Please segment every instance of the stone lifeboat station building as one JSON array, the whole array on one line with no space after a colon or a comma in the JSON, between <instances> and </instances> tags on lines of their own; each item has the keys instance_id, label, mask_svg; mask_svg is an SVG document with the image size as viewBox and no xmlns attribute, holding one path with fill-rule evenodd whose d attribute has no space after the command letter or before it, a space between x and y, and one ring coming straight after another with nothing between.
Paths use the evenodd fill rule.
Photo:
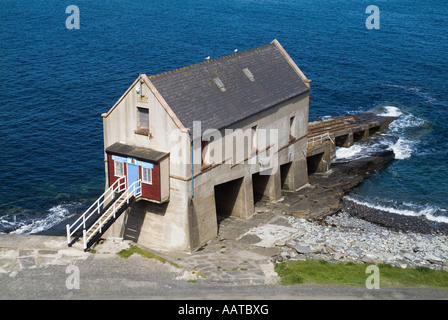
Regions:
<instances>
[{"instance_id":1,"label":"stone lifeboat station building","mask_svg":"<svg viewBox=\"0 0 448 320\"><path fill-rule=\"evenodd\" d=\"M187 252L196 250L218 234L220 219L230 216L247 219L255 213L254 203L263 196L273 201L280 199L282 187L295 190L308 182L306 151L307 141L310 82L276 39L275 39L270 44L152 76L141 74L108 112L103 114L106 189L115 188L114 207L122 207L121 213L117 211L106 231L106 221L101 231L102 237L128 239L152 249ZM115 201L122 194L129 194L120 202Z\"/></svg>"}]
</instances>

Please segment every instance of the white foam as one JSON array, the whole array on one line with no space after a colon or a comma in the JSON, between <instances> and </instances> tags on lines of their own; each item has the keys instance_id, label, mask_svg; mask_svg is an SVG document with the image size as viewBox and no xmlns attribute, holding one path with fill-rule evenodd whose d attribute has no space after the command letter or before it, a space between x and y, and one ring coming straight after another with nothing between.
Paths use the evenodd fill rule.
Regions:
<instances>
[{"instance_id":1,"label":"white foam","mask_svg":"<svg viewBox=\"0 0 448 320\"><path fill-rule=\"evenodd\" d=\"M389 150L393 150L395 154L395 158L401 160L410 158L415 150L417 149L418 139L413 140L407 137L409 134L409 130L420 127L424 125L426 121L411 114L407 114L402 112L398 107L394 106L384 106L384 113L378 114L381 116L394 116L399 118L394 121L389 125L387 133L391 133L400 137L400 138L391 145L390 144Z\"/></svg>"},{"instance_id":2,"label":"white foam","mask_svg":"<svg viewBox=\"0 0 448 320\"><path fill-rule=\"evenodd\" d=\"M422 119L414 116L411 114L405 114L393 122L389 125L389 130L392 132L400 133L401 132L408 128L419 127L424 125L426 121Z\"/></svg>"},{"instance_id":3,"label":"white foam","mask_svg":"<svg viewBox=\"0 0 448 320\"><path fill-rule=\"evenodd\" d=\"M391 123L386 134L384 137L391 133L400 137L398 140L383 138L379 138L375 140L371 139L369 143L356 143L349 148L336 147L334 162L339 162L347 160L356 160L368 156L373 152L384 150L384 145L389 146L386 150L392 150L395 154L395 158L401 160L410 158L415 150L417 142L410 139L406 138L406 130L410 128L422 126L425 122L425 121L410 114L404 114L397 106L382 106L383 112L378 115L383 116L391 116L398 117L398 119Z\"/></svg>"},{"instance_id":4,"label":"white foam","mask_svg":"<svg viewBox=\"0 0 448 320\"><path fill-rule=\"evenodd\" d=\"M382 113L378 115L382 116L387 116L398 117L403 114L398 107L392 106L386 106L384 107L383 107L385 111Z\"/></svg>"},{"instance_id":5,"label":"white foam","mask_svg":"<svg viewBox=\"0 0 448 320\"><path fill-rule=\"evenodd\" d=\"M415 143L413 141L401 138L399 138L395 143L391 145L389 149L393 151L395 155L395 159L399 159L401 160L405 159L410 158L414 149L413 147Z\"/></svg>"},{"instance_id":6,"label":"white foam","mask_svg":"<svg viewBox=\"0 0 448 320\"><path fill-rule=\"evenodd\" d=\"M340 160L341 159L352 159L358 156L362 155L366 148L364 146L357 144L355 144L348 148L341 147L337 147L335 152L336 158L336 159Z\"/></svg>"},{"instance_id":7,"label":"white foam","mask_svg":"<svg viewBox=\"0 0 448 320\"><path fill-rule=\"evenodd\" d=\"M437 222L448 223L448 216L437 216L433 214L438 211L446 212L446 210L435 207L429 206L423 207L410 203L402 204L409 208L398 208L386 206L379 204L373 204L369 202L356 199L350 196L345 196L346 199L358 204L362 205L379 210L401 215L410 216L419 216L423 215L429 220L435 221Z\"/></svg>"},{"instance_id":8,"label":"white foam","mask_svg":"<svg viewBox=\"0 0 448 320\"><path fill-rule=\"evenodd\" d=\"M51 208L48 210L49 212L44 218L32 221L31 223L22 225L17 229L11 232L15 234L30 234L37 233L42 231L47 230L68 217L70 213L69 212L68 208L65 207L68 205L62 205L62 204Z\"/></svg>"},{"instance_id":9,"label":"white foam","mask_svg":"<svg viewBox=\"0 0 448 320\"><path fill-rule=\"evenodd\" d=\"M398 107L394 106L385 106L381 108L385 110L381 113L377 115L382 116L387 116L398 117L398 119L394 121L389 125L389 129L394 131L398 131L401 129L422 126L425 122L425 120L417 117L411 114L407 114L402 112Z\"/></svg>"}]
</instances>

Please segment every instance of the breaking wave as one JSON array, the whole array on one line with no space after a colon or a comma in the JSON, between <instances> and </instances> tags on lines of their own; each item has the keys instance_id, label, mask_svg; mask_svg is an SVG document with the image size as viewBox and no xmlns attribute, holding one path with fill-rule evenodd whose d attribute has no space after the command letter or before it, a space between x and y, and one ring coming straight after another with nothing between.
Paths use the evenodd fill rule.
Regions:
<instances>
[{"instance_id":1,"label":"breaking wave","mask_svg":"<svg viewBox=\"0 0 448 320\"><path fill-rule=\"evenodd\" d=\"M42 217L36 217L30 216L24 217L20 215L13 215L3 216L0 220L1 232L16 234L35 234L49 229L74 215L70 209L77 204L60 204L50 208L46 214L42 215Z\"/></svg>"},{"instance_id":2,"label":"breaking wave","mask_svg":"<svg viewBox=\"0 0 448 320\"><path fill-rule=\"evenodd\" d=\"M410 216L425 216L429 220L444 223L448 223L447 209L440 208L435 206L427 205L418 205L414 203L407 202L399 203L397 201L382 199L369 199L365 197L355 196L345 196L345 200L346 199L355 203L372 208L379 210L401 215Z\"/></svg>"},{"instance_id":3,"label":"breaking wave","mask_svg":"<svg viewBox=\"0 0 448 320\"><path fill-rule=\"evenodd\" d=\"M383 116L387 116L398 117L403 114L398 107L392 106L385 106L383 107L384 111L381 113L377 115Z\"/></svg>"},{"instance_id":4,"label":"breaking wave","mask_svg":"<svg viewBox=\"0 0 448 320\"><path fill-rule=\"evenodd\" d=\"M425 124L425 120L419 118L409 113L403 113L398 107L392 106L386 106L381 108L383 110L377 114L383 116L389 116L398 117L398 119L391 123L386 131L378 136L373 137L367 141L357 143L349 148L337 147L334 162L342 162L360 159L367 157L376 152L387 150L393 150L396 159L401 160L407 159L411 157L413 153L417 150L419 141L412 136L411 132Z\"/></svg>"}]
</instances>

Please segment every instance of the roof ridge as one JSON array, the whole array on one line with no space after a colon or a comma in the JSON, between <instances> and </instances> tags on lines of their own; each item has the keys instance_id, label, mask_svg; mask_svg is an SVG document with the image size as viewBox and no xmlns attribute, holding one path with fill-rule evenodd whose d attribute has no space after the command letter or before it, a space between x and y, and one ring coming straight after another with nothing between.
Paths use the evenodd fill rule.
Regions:
<instances>
[{"instance_id":1,"label":"roof ridge","mask_svg":"<svg viewBox=\"0 0 448 320\"><path fill-rule=\"evenodd\" d=\"M170 74L181 71L189 69L198 67L202 65L208 64L222 60L230 58L230 57L249 53L250 52L255 51L271 46L275 47L274 43L270 43L268 44L253 48L227 55L218 57L214 59L206 61L201 62L194 64L178 68L164 72L149 76L148 77L149 79L153 79Z\"/></svg>"}]
</instances>

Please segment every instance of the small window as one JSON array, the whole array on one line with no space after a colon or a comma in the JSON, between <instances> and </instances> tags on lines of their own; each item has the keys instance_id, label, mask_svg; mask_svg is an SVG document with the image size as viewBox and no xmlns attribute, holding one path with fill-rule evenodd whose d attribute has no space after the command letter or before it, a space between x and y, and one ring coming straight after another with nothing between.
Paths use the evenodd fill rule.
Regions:
<instances>
[{"instance_id":1,"label":"small window","mask_svg":"<svg viewBox=\"0 0 448 320\"><path fill-rule=\"evenodd\" d=\"M115 176L120 177L124 176L124 164L123 162L115 161L114 164L114 171Z\"/></svg>"},{"instance_id":2,"label":"small window","mask_svg":"<svg viewBox=\"0 0 448 320\"><path fill-rule=\"evenodd\" d=\"M247 68L243 69L242 70L246 76L250 81L255 81L254 77L250 70Z\"/></svg>"},{"instance_id":3,"label":"small window","mask_svg":"<svg viewBox=\"0 0 448 320\"><path fill-rule=\"evenodd\" d=\"M295 139L295 116L291 116L293 117L290 117L290 124L289 122L290 127L290 131L289 140L291 141Z\"/></svg>"},{"instance_id":4,"label":"small window","mask_svg":"<svg viewBox=\"0 0 448 320\"><path fill-rule=\"evenodd\" d=\"M206 160L208 159L209 155L206 154L205 150L208 145L209 145L210 141L206 141L202 140L201 143L201 165L204 167L209 165L209 164Z\"/></svg>"},{"instance_id":5,"label":"small window","mask_svg":"<svg viewBox=\"0 0 448 320\"><path fill-rule=\"evenodd\" d=\"M152 184L152 169L148 168L142 167L142 181L143 183Z\"/></svg>"},{"instance_id":6,"label":"small window","mask_svg":"<svg viewBox=\"0 0 448 320\"><path fill-rule=\"evenodd\" d=\"M256 153L258 150L258 142L257 137L258 133L257 130L258 126L256 125L251 128L251 149L252 147L251 153Z\"/></svg>"},{"instance_id":7,"label":"small window","mask_svg":"<svg viewBox=\"0 0 448 320\"><path fill-rule=\"evenodd\" d=\"M145 131L149 132L149 109L143 108L138 107L138 130L141 131Z\"/></svg>"},{"instance_id":8,"label":"small window","mask_svg":"<svg viewBox=\"0 0 448 320\"><path fill-rule=\"evenodd\" d=\"M213 80L218 87L222 92L226 91L226 89L223 83L220 78L217 77L213 79Z\"/></svg>"}]
</instances>

